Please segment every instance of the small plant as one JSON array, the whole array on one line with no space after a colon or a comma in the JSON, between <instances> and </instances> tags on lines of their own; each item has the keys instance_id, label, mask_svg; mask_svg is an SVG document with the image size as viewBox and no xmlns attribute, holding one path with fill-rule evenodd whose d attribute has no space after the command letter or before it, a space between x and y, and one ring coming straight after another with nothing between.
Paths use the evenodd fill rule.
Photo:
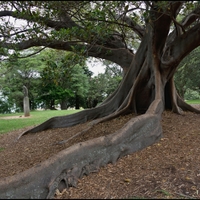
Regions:
<instances>
[{"instance_id":1,"label":"small plant","mask_svg":"<svg viewBox=\"0 0 200 200\"><path fill-rule=\"evenodd\" d=\"M162 193L167 196L168 196L172 195L167 191L162 189L160 190L156 190L156 192Z\"/></svg>"},{"instance_id":2,"label":"small plant","mask_svg":"<svg viewBox=\"0 0 200 200\"><path fill-rule=\"evenodd\" d=\"M6 148L0 147L0 152L4 150Z\"/></svg>"}]
</instances>

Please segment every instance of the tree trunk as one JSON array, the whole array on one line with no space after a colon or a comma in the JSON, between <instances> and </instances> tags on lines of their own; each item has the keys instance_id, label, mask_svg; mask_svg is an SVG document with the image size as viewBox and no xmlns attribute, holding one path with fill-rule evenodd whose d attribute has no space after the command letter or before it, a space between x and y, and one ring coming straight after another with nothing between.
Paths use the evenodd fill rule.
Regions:
<instances>
[{"instance_id":1,"label":"tree trunk","mask_svg":"<svg viewBox=\"0 0 200 200\"><path fill-rule=\"evenodd\" d=\"M50 100L49 107L50 110L56 110L55 105L55 100Z\"/></svg>"},{"instance_id":2,"label":"tree trunk","mask_svg":"<svg viewBox=\"0 0 200 200\"><path fill-rule=\"evenodd\" d=\"M62 99L60 104L61 108L61 110L67 110L68 106L67 105L67 98L63 99Z\"/></svg>"},{"instance_id":3,"label":"tree trunk","mask_svg":"<svg viewBox=\"0 0 200 200\"><path fill-rule=\"evenodd\" d=\"M76 92L75 97L75 109L80 109L80 106L79 97Z\"/></svg>"}]
</instances>

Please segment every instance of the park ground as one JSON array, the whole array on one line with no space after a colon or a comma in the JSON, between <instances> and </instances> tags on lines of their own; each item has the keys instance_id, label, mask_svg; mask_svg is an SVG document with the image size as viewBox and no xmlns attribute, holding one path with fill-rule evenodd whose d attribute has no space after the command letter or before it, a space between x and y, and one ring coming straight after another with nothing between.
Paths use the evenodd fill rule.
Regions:
<instances>
[{"instance_id":1,"label":"park ground","mask_svg":"<svg viewBox=\"0 0 200 200\"><path fill-rule=\"evenodd\" d=\"M185 111L184 115L178 115L166 110L162 116L163 137L160 141L140 151L119 159L115 164L109 164L102 168L96 173L92 173L88 176L85 176L79 180L76 188L70 188L61 192L57 191L55 197L57 199L121 199L152 199L156 198L169 199L200 199L200 115ZM76 133L81 133L88 123L68 128L49 130L38 133L25 135L16 143L16 139L22 131L28 129L22 129L5 134L0 135L0 178L17 174L47 159L63 149L68 147L75 143L79 142L110 133L115 130L119 129L132 115L125 116L97 125L88 132L83 133L65 143L59 144L56 142L66 140ZM195 105L200 109L200 106Z\"/></svg>"}]
</instances>

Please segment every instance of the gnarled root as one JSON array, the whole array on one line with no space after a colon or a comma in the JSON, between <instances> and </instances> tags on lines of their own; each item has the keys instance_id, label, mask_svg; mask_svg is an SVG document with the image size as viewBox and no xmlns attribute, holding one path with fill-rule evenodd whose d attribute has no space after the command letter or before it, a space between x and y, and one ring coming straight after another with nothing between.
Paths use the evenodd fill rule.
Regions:
<instances>
[{"instance_id":1,"label":"gnarled root","mask_svg":"<svg viewBox=\"0 0 200 200\"><path fill-rule=\"evenodd\" d=\"M171 98L169 99L171 99L172 109L173 112L179 114L183 114L183 111L188 111L193 112L199 114L200 114L200 110L199 110L188 104L181 98L177 92L176 88L175 87L173 77L169 80L169 84L168 85L170 89L169 88L170 93L171 94L169 94Z\"/></svg>"},{"instance_id":2,"label":"gnarled root","mask_svg":"<svg viewBox=\"0 0 200 200\"><path fill-rule=\"evenodd\" d=\"M97 138L81 143L76 144L62 151L36 166L29 169L19 174L1 179L0 180L0 198L10 199L15 198L33 198L37 199L46 198L53 198L56 189L62 190L72 186L76 186L77 180L84 175L88 175L89 173L98 171L100 167L104 166L108 163L115 163L119 158L140 150L154 143L161 138L162 132L162 128L160 122L161 114L153 114L147 113L133 118L128 122L119 130L115 133ZM160 106L156 102L155 105Z\"/></svg>"},{"instance_id":3,"label":"gnarled root","mask_svg":"<svg viewBox=\"0 0 200 200\"><path fill-rule=\"evenodd\" d=\"M200 110L199 110L188 104L177 94L177 100L179 107L185 111L189 111L192 112L199 114L200 114Z\"/></svg>"}]
</instances>

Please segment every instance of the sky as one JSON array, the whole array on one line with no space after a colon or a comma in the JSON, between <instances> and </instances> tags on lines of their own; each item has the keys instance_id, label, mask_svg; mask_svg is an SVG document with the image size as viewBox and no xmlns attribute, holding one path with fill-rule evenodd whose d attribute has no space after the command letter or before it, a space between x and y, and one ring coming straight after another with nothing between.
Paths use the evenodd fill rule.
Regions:
<instances>
[{"instance_id":1,"label":"sky","mask_svg":"<svg viewBox=\"0 0 200 200\"><path fill-rule=\"evenodd\" d=\"M100 73L104 73L105 71L106 66L102 64L102 62L95 58L92 58L92 61L90 58L90 61L86 61L86 63L90 71L92 71L94 73L93 76L93 77L98 75Z\"/></svg>"}]
</instances>

